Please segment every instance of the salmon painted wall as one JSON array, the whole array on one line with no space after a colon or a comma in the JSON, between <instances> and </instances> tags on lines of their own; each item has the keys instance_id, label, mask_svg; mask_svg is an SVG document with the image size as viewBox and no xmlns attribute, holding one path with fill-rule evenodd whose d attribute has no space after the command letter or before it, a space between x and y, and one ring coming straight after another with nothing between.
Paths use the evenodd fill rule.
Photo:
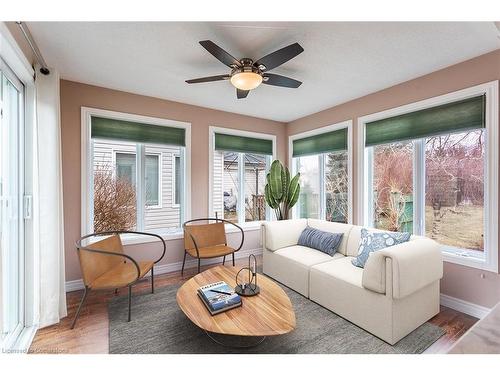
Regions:
<instances>
[{"instance_id":1,"label":"salmon painted wall","mask_svg":"<svg viewBox=\"0 0 500 375\"><path fill-rule=\"evenodd\" d=\"M287 124L287 135L291 135L352 119L354 128L353 163L353 191L356 192L358 187L357 174L357 118L366 115L378 112L484 83L500 79L500 49L489 53L380 91L339 105L294 121ZM441 293L487 307L491 307L500 300L500 274L493 273L450 263L445 263L444 270L444 277L441 283ZM357 208L356 195L354 195L354 222L357 222L356 212Z\"/></svg>"},{"instance_id":2,"label":"salmon painted wall","mask_svg":"<svg viewBox=\"0 0 500 375\"><path fill-rule=\"evenodd\" d=\"M209 126L216 126L276 135L277 143L277 158L285 160L286 153L286 124L278 122L209 109L201 107L113 90L69 81L60 80L61 112L62 154L65 236L66 278L69 282L81 278L74 242L81 236L81 159L80 155L81 145L81 106L136 114L181 121L191 123L191 197L192 217L206 217L208 210L208 192L209 170L208 160L209 150ZM167 242L167 254L162 264L182 261L183 245L181 240L172 240ZM248 231L246 234L244 250L261 248L259 231ZM152 254L156 245L148 245L140 249L136 245L127 249L140 258L145 254ZM238 239L236 234L231 234L228 239L236 244Z\"/></svg>"}]
</instances>

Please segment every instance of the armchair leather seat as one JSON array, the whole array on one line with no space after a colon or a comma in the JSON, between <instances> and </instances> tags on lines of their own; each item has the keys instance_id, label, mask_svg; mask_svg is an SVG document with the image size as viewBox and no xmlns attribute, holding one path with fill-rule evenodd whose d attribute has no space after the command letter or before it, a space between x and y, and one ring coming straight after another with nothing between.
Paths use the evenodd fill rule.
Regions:
<instances>
[{"instance_id":1,"label":"armchair leather seat","mask_svg":"<svg viewBox=\"0 0 500 375\"><path fill-rule=\"evenodd\" d=\"M234 248L224 245L217 245L213 246L202 247L198 249L199 253L199 258L203 259L216 257L228 255L233 253L236 251ZM186 250L189 255L193 257L197 257L196 249L192 248Z\"/></svg>"},{"instance_id":2,"label":"armchair leather seat","mask_svg":"<svg viewBox=\"0 0 500 375\"><path fill-rule=\"evenodd\" d=\"M137 279L137 268L132 262L125 262L117 265L94 280L90 286L93 289L108 289L125 287ZM139 279L143 277L152 269L154 262L150 261L137 261L140 271Z\"/></svg>"}]
</instances>

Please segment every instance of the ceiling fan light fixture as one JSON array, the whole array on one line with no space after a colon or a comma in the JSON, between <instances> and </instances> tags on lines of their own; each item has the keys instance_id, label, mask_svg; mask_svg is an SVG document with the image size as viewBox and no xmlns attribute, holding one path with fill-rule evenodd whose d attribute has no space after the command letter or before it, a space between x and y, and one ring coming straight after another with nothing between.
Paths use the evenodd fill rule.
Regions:
<instances>
[{"instance_id":1,"label":"ceiling fan light fixture","mask_svg":"<svg viewBox=\"0 0 500 375\"><path fill-rule=\"evenodd\" d=\"M245 90L246 91L254 89L258 87L262 83L263 79L262 75L254 72L237 72L231 76L230 80L233 86L241 90Z\"/></svg>"}]
</instances>

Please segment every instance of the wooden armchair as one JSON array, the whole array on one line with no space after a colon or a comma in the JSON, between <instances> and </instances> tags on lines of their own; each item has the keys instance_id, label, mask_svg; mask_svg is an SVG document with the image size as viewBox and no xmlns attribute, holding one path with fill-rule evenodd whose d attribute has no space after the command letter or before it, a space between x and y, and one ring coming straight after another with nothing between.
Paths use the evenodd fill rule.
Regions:
<instances>
[{"instance_id":1,"label":"wooden armchair","mask_svg":"<svg viewBox=\"0 0 500 375\"><path fill-rule=\"evenodd\" d=\"M194 258L198 258L198 274L200 271L200 261L203 259L218 257L223 257L223 264L225 264L225 257L231 253L233 266L234 266L234 253L240 250L244 242L244 232L241 227L227 220L215 218L203 218L188 221L183 224L184 236L184 246L185 250L181 274L183 275L187 253ZM241 233L241 241L239 247L236 249L228 246L225 231L225 223L232 225L239 229ZM207 222L207 224L192 224L197 222ZM210 221L216 221L211 224Z\"/></svg>"},{"instance_id":2,"label":"wooden armchair","mask_svg":"<svg viewBox=\"0 0 500 375\"><path fill-rule=\"evenodd\" d=\"M154 273L153 266L157 263L164 257L166 250L166 244L162 237L156 234L131 231L113 231L107 232L94 233L80 238L76 243L80 264L82 274L85 287L84 293L73 321L71 327L73 329L81 310L90 290L97 290L114 289L116 294L118 288L128 287L128 321L131 321L131 297L132 285L151 271L151 292L154 293ZM163 250L161 255L156 261L136 261L131 256L124 254L120 234L130 233L138 235L151 236L158 238L163 243ZM99 236L109 236L99 241L92 242L87 245L82 245L83 241L88 242Z\"/></svg>"}]
</instances>

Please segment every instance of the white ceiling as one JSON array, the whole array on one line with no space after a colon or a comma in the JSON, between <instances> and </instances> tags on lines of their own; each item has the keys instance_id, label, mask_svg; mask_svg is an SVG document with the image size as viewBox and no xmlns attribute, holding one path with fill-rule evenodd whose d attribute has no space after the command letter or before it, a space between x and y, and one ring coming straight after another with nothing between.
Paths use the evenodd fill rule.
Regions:
<instances>
[{"instance_id":1,"label":"white ceiling","mask_svg":"<svg viewBox=\"0 0 500 375\"><path fill-rule=\"evenodd\" d=\"M499 34L494 22L418 23L353 22L281 23L237 23L219 22L175 23L171 22L155 23L125 22L116 23L50 22L29 22L28 25L48 64L59 70L62 78L125 91L253 116L287 122L494 50L500 48ZM256 59L294 42L299 42L306 51L272 72L304 81L299 89L291 89L262 85L250 93L247 99L237 100L234 89L228 81L189 85L183 82L187 79L228 73L229 69L206 51L197 41L211 39L237 58L246 57Z\"/></svg>"}]
</instances>

